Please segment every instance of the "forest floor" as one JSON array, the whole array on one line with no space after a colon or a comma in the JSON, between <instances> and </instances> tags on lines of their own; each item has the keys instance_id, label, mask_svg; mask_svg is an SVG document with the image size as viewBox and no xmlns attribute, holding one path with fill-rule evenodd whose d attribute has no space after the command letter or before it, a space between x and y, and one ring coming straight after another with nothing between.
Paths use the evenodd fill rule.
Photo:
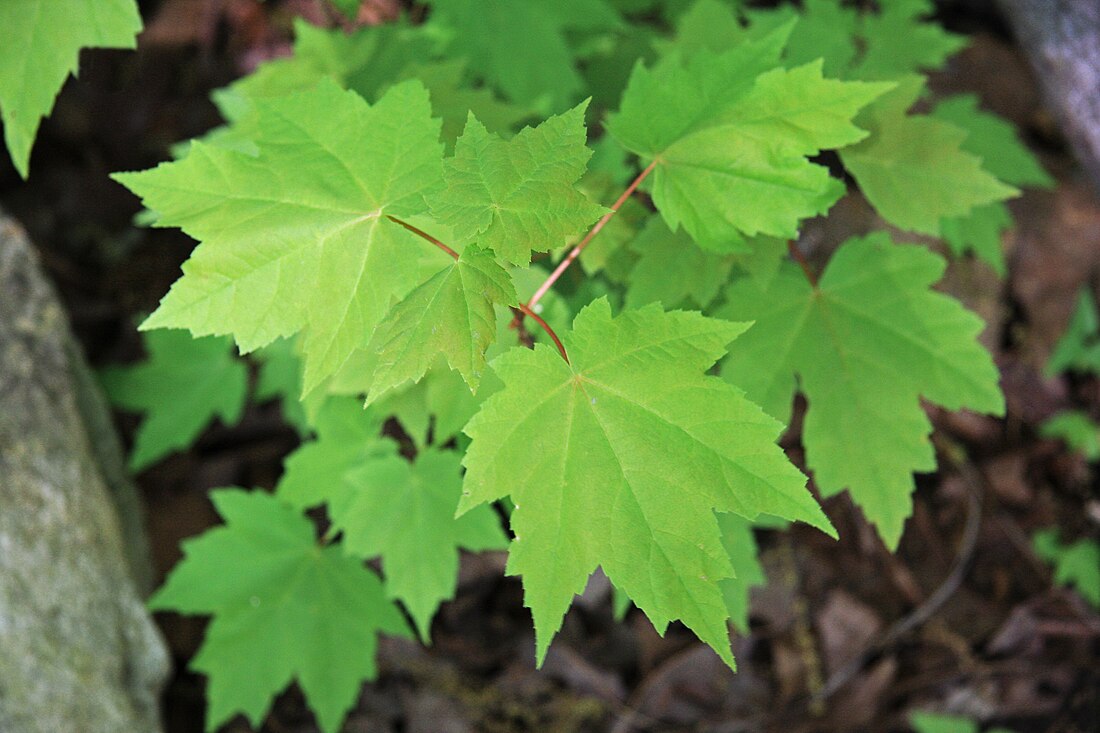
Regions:
<instances>
[{"instance_id":1,"label":"forest floor","mask_svg":"<svg viewBox=\"0 0 1100 733\"><path fill-rule=\"evenodd\" d=\"M1080 286L1100 286L1100 199L1070 160L1020 53L997 24L965 15L946 19L974 40L933 82L937 92L978 92L986 106L1016 123L1059 183L1053 191L1030 192L1010 203L1018 225L1005 241L1010 275L1001 281L980 261L956 260L941 287L981 314L989 324L984 336L1002 372L1009 414L1002 420L930 409L940 451L940 473L919 476L914 511L897 554L889 554L845 495L824 502L842 537L839 543L803 528L759 534L769 584L752 595L751 633L735 638L736 675L687 631L674 625L662 639L636 610L622 624L612 621L609 584L597 576L570 613L541 671L533 668L533 632L518 581L504 578L502 554L463 557L458 599L444 605L432 629L433 647L386 639L380 652L381 678L366 687L346 726L348 733L643 731L905 731L910 710L952 711L1018 731L1097 731L1100 722L1100 618L1074 591L1053 586L1051 568L1034 555L1030 539L1035 530L1056 525L1066 540L1096 532L1100 511L1096 468L1058 442L1039 437L1038 426L1058 410L1074 407L1100 416L1100 382L1095 378L1046 377L1041 369L1069 319ZM183 13L153 27L137 53L85 53L79 82L68 83L36 146L29 183L19 181L6 159L0 163L0 205L26 225L70 313L75 331L94 366L131 361L141 353L133 322L168 290L194 243L176 230L140 230L131 224L138 202L107 174L152 166L167 156L167 146L220 123L207 95L257 61L286 49L289 1L265 11L233 0L183 3L166 0L156 10ZM179 542L218 522L206 492L220 486L273 487L298 438L273 404L251 406L237 428L214 426L191 448L140 473L157 574L162 578L179 557ZM157 616L178 666L164 699L168 733L202 731L203 680L184 668L202 641L203 621L168 614ZM813 254L866 227L873 215L858 197L849 197L805 236ZM263 733L303 733L316 730L301 695L293 688L280 698ZM797 420L784 443L798 462ZM137 419L119 415L119 426L130 436ZM252 730L238 720L226 729L238 733Z\"/></svg>"}]
</instances>

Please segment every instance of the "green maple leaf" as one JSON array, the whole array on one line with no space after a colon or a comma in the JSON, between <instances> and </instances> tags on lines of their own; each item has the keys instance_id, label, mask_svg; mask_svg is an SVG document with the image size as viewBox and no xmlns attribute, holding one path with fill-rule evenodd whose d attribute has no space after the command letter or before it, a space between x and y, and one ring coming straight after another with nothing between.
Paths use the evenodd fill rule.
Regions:
<instances>
[{"instance_id":1,"label":"green maple leaf","mask_svg":"<svg viewBox=\"0 0 1100 733\"><path fill-rule=\"evenodd\" d=\"M999 276L1003 278L1007 272L1002 245L1002 234L1013 226L1013 218L1008 208L1002 201L974 208L968 216L944 219L941 223L941 233L946 244L955 256L960 256L967 252L972 252L979 258L988 263Z\"/></svg>"},{"instance_id":2,"label":"green maple leaf","mask_svg":"<svg viewBox=\"0 0 1100 733\"><path fill-rule=\"evenodd\" d=\"M31 148L41 121L51 110L57 95L66 79L77 71L80 50L87 47L132 49L142 24L136 3L132 0L5 0L0 6L0 27L3 31L3 46L0 50L0 106L7 148L17 171L24 179L28 176Z\"/></svg>"},{"instance_id":3,"label":"green maple leaf","mask_svg":"<svg viewBox=\"0 0 1100 733\"><path fill-rule=\"evenodd\" d=\"M859 26L860 44L863 48L863 54L850 73L857 78L878 79L893 78L923 69L940 69L947 58L965 47L968 42L965 37L945 31L940 24L922 21L936 10L930 0L890 0L881 4L880 13L865 13L860 17Z\"/></svg>"},{"instance_id":4,"label":"green maple leaf","mask_svg":"<svg viewBox=\"0 0 1100 733\"><path fill-rule=\"evenodd\" d=\"M207 730L213 730L237 713L243 713L255 728L260 725L276 694L296 678L317 716L321 731L336 733L347 710L354 704L363 681L376 677L375 651L377 633L410 636L408 628L398 609L387 600L380 580L337 546L319 547L310 520L263 491L246 492L238 489L220 489L210 495L225 524L183 544L184 558L148 603L152 609L215 616L190 667L208 676Z\"/></svg>"},{"instance_id":5,"label":"green maple leaf","mask_svg":"<svg viewBox=\"0 0 1100 733\"><path fill-rule=\"evenodd\" d=\"M1004 407L995 364L976 339L982 328L981 320L952 299L929 288L943 275L944 259L922 247L894 245L885 233L848 241L834 255L815 288L797 267L788 262L768 288L747 279L732 284L722 316L756 322L722 365L722 375L780 420L788 418L796 382L810 403L802 432L808 463L822 495L831 496L847 488L890 548L896 547L911 508L912 472L935 470L935 454L928 437L932 427L920 404L921 397L950 409L966 408L1001 415Z\"/></svg>"},{"instance_id":6,"label":"green maple leaf","mask_svg":"<svg viewBox=\"0 0 1100 733\"><path fill-rule=\"evenodd\" d=\"M955 96L938 103L931 113L933 117L946 121L966 131L968 135L961 145L962 149L981 158L983 167L999 179L1012 185L1045 188L1053 188L1054 180L1043 168L1034 154L1021 142L1013 125L995 114L983 111L979 107L979 98L975 95L968 94Z\"/></svg>"},{"instance_id":7,"label":"green maple leaf","mask_svg":"<svg viewBox=\"0 0 1100 733\"><path fill-rule=\"evenodd\" d=\"M909 714L909 721L915 733L979 733L979 725L974 721L965 717L922 711L915 711Z\"/></svg>"},{"instance_id":8,"label":"green maple leaf","mask_svg":"<svg viewBox=\"0 0 1100 733\"><path fill-rule=\"evenodd\" d=\"M329 488L339 485L347 472L375 459L395 453L397 448L394 442L380 436L384 415L373 409L364 409L362 401L356 397L330 396L319 409L314 424L317 435L315 439L304 443L285 459L283 475L275 491L280 499L298 508L314 507L327 501Z\"/></svg>"},{"instance_id":9,"label":"green maple leaf","mask_svg":"<svg viewBox=\"0 0 1100 733\"><path fill-rule=\"evenodd\" d=\"M1064 441L1071 449L1080 453L1089 461L1095 461L1100 460L1100 427L1085 413L1074 410L1060 412L1047 420L1040 426L1040 434L1045 437L1054 438Z\"/></svg>"},{"instance_id":10,"label":"green maple leaf","mask_svg":"<svg viewBox=\"0 0 1100 733\"><path fill-rule=\"evenodd\" d=\"M964 150L963 145L968 136L964 129L930 116L905 114L919 96L924 83L919 77L909 77L892 93L875 104L860 120L873 132L867 140L839 151L842 161L856 179L864 195L885 219L901 229L940 236L942 219L967 215L976 207L1004 200L1019 194L1018 190L1003 183L983 168L982 159Z\"/></svg>"},{"instance_id":11,"label":"green maple leaf","mask_svg":"<svg viewBox=\"0 0 1100 733\"><path fill-rule=\"evenodd\" d=\"M526 128L508 142L492 134L472 114L455 148L455 155L444 163L445 187L430 198L432 215L445 225L451 227L456 237L463 240L476 238L481 246L491 248L506 261L521 266L529 265L532 251L546 251L557 247L598 219L606 210L587 199L574 185L584 173L591 151L586 145L584 114L587 103L583 103L566 113L552 117L534 128Z\"/></svg>"},{"instance_id":12,"label":"green maple leaf","mask_svg":"<svg viewBox=\"0 0 1100 733\"><path fill-rule=\"evenodd\" d=\"M1087 373L1100 374L1100 318L1092 292L1087 285L1081 288L1078 294L1076 307L1066 331L1058 341L1044 369L1044 373L1049 377L1064 371L1077 371Z\"/></svg>"},{"instance_id":13,"label":"green maple leaf","mask_svg":"<svg viewBox=\"0 0 1100 733\"><path fill-rule=\"evenodd\" d=\"M722 544L734 570L734 576L720 581L723 598L730 616L730 621L736 629L745 634L749 633L749 598L751 588L766 585L767 579L757 556L758 549L752 529L752 524L741 517L728 513L718 513L717 518L722 534Z\"/></svg>"},{"instance_id":14,"label":"green maple leaf","mask_svg":"<svg viewBox=\"0 0 1100 733\"><path fill-rule=\"evenodd\" d=\"M158 226L178 226L201 243L183 266L184 273L141 328L186 327L196 335L231 333L244 353L302 330L305 392L336 371L356 348L364 347L394 298L404 295L418 283L417 251L426 244L386 217L412 216L425 210L424 195L441 182L441 151L438 121L431 118L427 91L416 81L396 85L373 107L329 80L307 92L256 102L256 155L195 143L186 158L139 173L116 174L115 178L141 196L146 206L159 214Z\"/></svg>"},{"instance_id":15,"label":"green maple leaf","mask_svg":"<svg viewBox=\"0 0 1100 733\"><path fill-rule=\"evenodd\" d=\"M508 543L498 516L490 506L478 507L456 519L455 514L462 488L460 456L454 451L428 450L420 453L414 464L396 455L378 457L346 472L342 482L326 486L329 512L334 527L344 532L343 545L346 552L362 558L381 557L388 595L403 601L424 640L429 637L430 623L440 603L453 597L457 586L459 548L474 551L507 549Z\"/></svg>"},{"instance_id":16,"label":"green maple leaf","mask_svg":"<svg viewBox=\"0 0 1100 733\"><path fill-rule=\"evenodd\" d=\"M231 341L223 338L194 339L184 331L166 330L144 334L144 340L149 359L137 366L111 367L99 371L100 379L112 404L127 410L147 414L136 432L134 449L128 462L132 470L139 471L174 451L191 445L202 431L217 417L230 426L239 420L247 397L248 376L245 364L236 358Z\"/></svg>"},{"instance_id":17,"label":"green maple leaf","mask_svg":"<svg viewBox=\"0 0 1100 733\"><path fill-rule=\"evenodd\" d=\"M728 614L718 582L732 575L714 511L734 512L751 518L762 511L805 521L832 533L831 525L804 486L804 480L774 442L782 427L730 386L704 373L747 326L711 319L689 312L665 312L655 306L623 313L613 319L606 299L597 300L579 313L572 331L562 335L572 363L566 363L553 348L540 344L532 351L515 347L491 363L505 385L465 427L472 440L464 462L467 470L459 512L509 494L516 508L510 518L514 535L507 572L522 575L526 605L532 609L540 664L573 597L598 565L663 630L671 619L680 619L732 666L726 623Z\"/></svg>"},{"instance_id":18,"label":"green maple leaf","mask_svg":"<svg viewBox=\"0 0 1100 733\"><path fill-rule=\"evenodd\" d=\"M598 0L562 0L554 3L518 2L511 0L434 0L429 25L447 38L444 51L447 56L467 58L472 72L498 89L514 102L553 109L575 103L583 84L574 60L574 54L566 35L569 30L609 29L618 22L617 13Z\"/></svg>"},{"instance_id":19,"label":"green maple leaf","mask_svg":"<svg viewBox=\"0 0 1100 733\"><path fill-rule=\"evenodd\" d=\"M477 390L485 363L485 351L496 335L496 315L494 305L512 306L517 304L517 297L509 275L488 252L470 244L455 262L418 287L393 307L368 344L367 351L377 355L368 397L368 401L407 381L419 381L440 353L452 368L460 372L472 392Z\"/></svg>"},{"instance_id":20,"label":"green maple leaf","mask_svg":"<svg viewBox=\"0 0 1100 733\"><path fill-rule=\"evenodd\" d=\"M1062 544L1058 538L1058 530L1051 528L1036 532L1033 538L1033 546L1037 555L1055 566L1055 583L1066 586L1073 585L1087 601L1100 610L1100 545L1094 540L1083 538L1069 545Z\"/></svg>"},{"instance_id":21,"label":"green maple leaf","mask_svg":"<svg viewBox=\"0 0 1100 733\"><path fill-rule=\"evenodd\" d=\"M630 246L639 256L628 281L625 301L626 307L635 307L653 302L660 302L670 308L679 307L687 300L702 308L711 303L728 280L735 263L734 256L716 254L697 247L683 229L673 234L659 216L650 218Z\"/></svg>"},{"instance_id":22,"label":"green maple leaf","mask_svg":"<svg viewBox=\"0 0 1100 733\"><path fill-rule=\"evenodd\" d=\"M758 39L749 40L718 56L703 49L684 61L672 56L650 70L638 64L624 93L620 111L609 118L608 131L628 149L656 165L650 186L654 202L673 231L682 225L700 244L723 244L760 233L781 237L794 237L800 219L825 212L841 195L844 187L823 167L806 160L824 149L843 147L863 139L868 133L851 123L857 112L893 85L824 79L820 60L791 70L777 67L790 28L789 24Z\"/></svg>"},{"instance_id":23,"label":"green maple leaf","mask_svg":"<svg viewBox=\"0 0 1100 733\"><path fill-rule=\"evenodd\" d=\"M280 339L253 353L260 363L254 397L258 402L279 399L284 420L293 427L303 436L312 431L305 406L300 398L302 391L302 362L291 339Z\"/></svg>"}]
</instances>

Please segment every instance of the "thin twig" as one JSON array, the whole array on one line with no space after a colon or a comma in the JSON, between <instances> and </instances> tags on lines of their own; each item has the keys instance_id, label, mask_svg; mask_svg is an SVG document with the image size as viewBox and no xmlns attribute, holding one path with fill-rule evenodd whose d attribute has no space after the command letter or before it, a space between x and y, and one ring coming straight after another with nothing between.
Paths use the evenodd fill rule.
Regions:
<instances>
[{"instance_id":1,"label":"thin twig","mask_svg":"<svg viewBox=\"0 0 1100 733\"><path fill-rule=\"evenodd\" d=\"M654 169L658 161L655 159L635 178L619 198L573 249L569 253L556 268L539 287L528 301L527 306L532 307L539 301L556 281L573 262L633 193L641 183Z\"/></svg>"},{"instance_id":2,"label":"thin twig","mask_svg":"<svg viewBox=\"0 0 1100 733\"><path fill-rule=\"evenodd\" d=\"M526 304L520 303L518 309L524 314L532 318L550 337L556 346L564 360L568 364L570 360L564 346L557 335L549 325L548 323L532 310Z\"/></svg>"},{"instance_id":3,"label":"thin twig","mask_svg":"<svg viewBox=\"0 0 1100 733\"><path fill-rule=\"evenodd\" d=\"M451 256L454 260L459 260L459 254L454 250L436 238L415 226L408 223L393 216L387 215L387 219L402 226L409 231L417 235L436 246Z\"/></svg>"}]
</instances>

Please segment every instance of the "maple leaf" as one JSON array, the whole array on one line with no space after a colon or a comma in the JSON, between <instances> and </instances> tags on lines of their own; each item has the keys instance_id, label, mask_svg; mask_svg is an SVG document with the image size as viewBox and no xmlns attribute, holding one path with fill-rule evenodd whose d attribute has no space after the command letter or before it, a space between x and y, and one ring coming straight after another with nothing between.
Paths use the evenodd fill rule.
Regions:
<instances>
[{"instance_id":1,"label":"maple leaf","mask_svg":"<svg viewBox=\"0 0 1100 733\"><path fill-rule=\"evenodd\" d=\"M618 23L618 15L601 0L585 0L579 6L577 0L558 0L552 3L518 2L511 0L434 0L429 26L445 38L445 52L448 56L468 58L471 70L515 102L553 109L573 103L584 84L575 66L573 51L566 37L568 31L612 28Z\"/></svg>"},{"instance_id":2,"label":"maple leaf","mask_svg":"<svg viewBox=\"0 0 1100 733\"><path fill-rule=\"evenodd\" d=\"M310 422L303 402L300 398L302 391L302 362L295 350L294 342L289 339L280 339L255 352L254 355L260 364L254 396L258 402L279 399L284 420L293 427L302 435L308 434L311 430Z\"/></svg>"},{"instance_id":3,"label":"maple leaf","mask_svg":"<svg viewBox=\"0 0 1100 733\"><path fill-rule=\"evenodd\" d=\"M850 121L859 110L893 86L888 83L844 82L823 78L821 60L789 70L777 67L791 25L787 24L759 39L750 39L719 55L702 49L684 62L673 56L651 69L638 65L631 76L619 112L610 117L607 130L626 148L657 165L651 177L653 201L673 231L682 225L699 244L723 244L761 233L779 237L795 237L799 219L825 212L841 195L844 187L824 167L806 160L822 150L855 144L868 134Z\"/></svg>"},{"instance_id":4,"label":"maple leaf","mask_svg":"<svg viewBox=\"0 0 1100 733\"><path fill-rule=\"evenodd\" d=\"M407 381L419 381L440 353L452 368L460 372L472 392L477 390L485 363L485 351L496 335L496 313L493 305L517 305L517 295L508 274L490 253L470 244L455 262L418 287L393 307L368 344L367 352L377 354L368 396L368 401Z\"/></svg>"},{"instance_id":5,"label":"maple leaf","mask_svg":"<svg viewBox=\"0 0 1100 733\"><path fill-rule=\"evenodd\" d=\"M1002 248L1002 234L1013 226L1013 218L1008 208L1002 201L991 204L975 207L967 216L955 218L946 218L941 223L941 234L950 251L956 256L960 256L969 251L990 265L996 274L1002 278L1008 273Z\"/></svg>"},{"instance_id":6,"label":"maple leaf","mask_svg":"<svg viewBox=\"0 0 1100 733\"><path fill-rule=\"evenodd\" d=\"M717 518L722 534L722 544L728 556L734 571L733 577L723 579L720 583L723 598L730 616L730 621L738 631L744 634L749 633L749 597L751 588L766 585L767 579L757 556L758 548L752 529L752 524L743 518L731 513L718 513Z\"/></svg>"},{"instance_id":7,"label":"maple leaf","mask_svg":"<svg viewBox=\"0 0 1100 733\"><path fill-rule=\"evenodd\" d=\"M135 366L109 367L99 371L99 377L112 404L127 410L147 414L136 432L134 448L129 460L130 469L138 472L171 452L190 446L209 423L218 417L227 425L234 425L239 419L247 397L248 377L246 366L235 357L232 342L224 338L194 338L180 329L145 333L144 342L149 356L148 360Z\"/></svg>"},{"instance_id":8,"label":"maple leaf","mask_svg":"<svg viewBox=\"0 0 1100 733\"><path fill-rule=\"evenodd\" d=\"M1045 188L1051 188L1055 181L1043 168L1035 156L1020 140L1012 124L994 114L979 109L979 100L976 95L966 94L952 97L938 103L932 111L932 116L950 123L964 130L968 133L961 146L963 150L981 158L983 167L999 179L1012 185Z\"/></svg>"},{"instance_id":9,"label":"maple leaf","mask_svg":"<svg viewBox=\"0 0 1100 733\"><path fill-rule=\"evenodd\" d=\"M344 532L343 545L346 552L362 558L381 557L388 595L404 602L423 639L428 640L431 620L441 601L454 597L458 575L458 548L474 551L507 549L508 543L498 516L490 506L477 507L456 519L455 514L462 488L460 457L455 451L428 450L419 453L414 464L396 455L377 457L345 472L343 481L326 486L328 509L334 527Z\"/></svg>"},{"instance_id":10,"label":"maple leaf","mask_svg":"<svg viewBox=\"0 0 1100 733\"><path fill-rule=\"evenodd\" d=\"M384 414L372 409L364 409L362 401L355 397L336 396L328 398L320 408L314 421L317 437L313 440L305 442L285 459L283 475L275 491L281 500L299 508L316 507L326 501L330 487L339 485L347 472L379 457L394 454L397 448L394 442L381 436L381 430Z\"/></svg>"},{"instance_id":11,"label":"maple leaf","mask_svg":"<svg viewBox=\"0 0 1100 733\"><path fill-rule=\"evenodd\" d=\"M1088 461L1093 462L1100 460L1100 427L1084 412L1073 410L1067 410L1056 414L1041 424L1039 432L1041 436L1062 440L1073 450L1083 455Z\"/></svg>"},{"instance_id":12,"label":"maple leaf","mask_svg":"<svg viewBox=\"0 0 1100 733\"><path fill-rule=\"evenodd\" d=\"M1059 541L1057 529L1051 528L1034 533L1032 544L1038 556L1055 565L1054 582L1064 586L1074 585L1083 597L1096 608L1100 610L1100 545L1094 540L1083 538L1069 545L1064 545Z\"/></svg>"},{"instance_id":13,"label":"maple leaf","mask_svg":"<svg viewBox=\"0 0 1100 733\"><path fill-rule=\"evenodd\" d=\"M821 494L829 497L847 488L890 548L896 548L906 518L911 513L912 471L934 471L936 458L928 436L932 428L920 404L921 397L950 409L968 408L998 415L1005 409L995 364L976 339L983 322L952 299L929 288L943 275L944 259L922 247L895 245L884 232L845 243L833 256L815 288L797 267L787 262L768 288L747 279L731 285L721 315L756 322L722 364L722 375L779 420L789 417L796 380L810 403L802 432L808 463Z\"/></svg>"},{"instance_id":14,"label":"maple leaf","mask_svg":"<svg viewBox=\"0 0 1100 733\"><path fill-rule=\"evenodd\" d=\"M704 374L746 325L724 322L689 312L664 312L657 306L622 313L613 320L607 300L601 298L577 314L572 331L563 335L571 364L549 346L510 349L491 363L506 386L487 400L465 429L472 440L464 462L467 469L459 512L509 494L515 506L508 573L522 575L526 605L532 609L540 664L572 598L598 566L643 609L660 631L673 619L680 619L732 666L725 620L729 617L717 582L732 575L714 511L734 512L750 518L764 512L808 522L832 534L831 525L804 486L804 479L774 442L782 427L728 384Z\"/></svg>"},{"instance_id":15,"label":"maple leaf","mask_svg":"<svg viewBox=\"0 0 1100 733\"><path fill-rule=\"evenodd\" d=\"M454 157L445 161L443 174L447 185L429 198L432 215L451 229L459 240L477 239L480 246L491 248L505 260L515 265L528 266L532 252L553 249L591 224L605 212L604 208L591 202L574 185L583 174L592 152L586 145L584 113L588 103L582 103L568 112L550 118L534 128L525 128L508 142L492 134L471 114L462 136L457 140Z\"/></svg>"},{"instance_id":16,"label":"maple leaf","mask_svg":"<svg viewBox=\"0 0 1100 733\"><path fill-rule=\"evenodd\" d=\"M728 280L735 262L734 256L718 254L696 247L684 230L672 233L660 217L654 216L647 221L644 228L631 243L629 247L640 256L628 279L625 300L626 307L635 307L657 301L670 308L680 307L686 299L703 308L711 303Z\"/></svg>"},{"instance_id":17,"label":"maple leaf","mask_svg":"<svg viewBox=\"0 0 1100 733\"><path fill-rule=\"evenodd\" d=\"M863 13L859 23L859 39L864 53L851 71L853 77L870 79L893 78L922 69L940 69L947 58L966 46L968 42L965 37L945 31L939 24L922 21L936 11L931 0L890 0L881 4L879 13Z\"/></svg>"},{"instance_id":18,"label":"maple leaf","mask_svg":"<svg viewBox=\"0 0 1100 733\"><path fill-rule=\"evenodd\" d=\"M1093 295L1089 287L1085 284L1078 293L1076 307L1066 330L1057 343L1044 369L1044 373L1049 377L1064 371L1077 371L1087 373L1100 374L1100 318Z\"/></svg>"},{"instance_id":19,"label":"maple leaf","mask_svg":"<svg viewBox=\"0 0 1100 733\"><path fill-rule=\"evenodd\" d=\"M942 219L967 215L976 207L1004 200L1019 194L1018 190L1003 183L983 168L983 160L962 149L968 132L954 125L926 115L907 115L906 111L919 97L924 81L917 77L907 77L897 89L871 107L861 120L873 133L868 139L839 151L842 161L858 182L864 195L884 218L901 229L940 236Z\"/></svg>"},{"instance_id":20,"label":"maple leaf","mask_svg":"<svg viewBox=\"0 0 1100 733\"><path fill-rule=\"evenodd\" d=\"M48 115L65 80L77 71L80 49L88 47L133 49L142 24L136 3L132 0L5 0L0 6L0 27L3 31L3 47L0 51L0 106L7 148L17 171L25 179L28 174L31 149L41 120Z\"/></svg>"},{"instance_id":21,"label":"maple leaf","mask_svg":"<svg viewBox=\"0 0 1100 733\"><path fill-rule=\"evenodd\" d=\"M381 581L358 560L347 556L339 546L319 547L310 520L263 491L224 489L213 491L210 498L226 523L182 544L184 557L148 603L153 610L172 610L186 614L213 614L203 644L190 667L209 676L207 730L213 730L237 713L243 713L255 728L260 725L275 695L296 678L317 716L321 731L334 733L356 699L362 682L376 676L375 652L379 633L410 637L408 627L397 608L387 600Z\"/></svg>"},{"instance_id":22,"label":"maple leaf","mask_svg":"<svg viewBox=\"0 0 1100 733\"><path fill-rule=\"evenodd\" d=\"M232 334L243 353L282 337L303 331L304 391L308 393L323 379L337 371L355 349L363 347L395 297L401 297L418 283L417 258L409 255L425 245L387 216L409 216L425 211L424 195L441 182L441 150L438 120L432 120L427 91L415 80L396 85L374 106L327 79L310 91L256 102L256 156L195 142L186 158L143 172L114 175L159 214L158 226L177 226L201 242L183 267L183 274L141 328L186 327L195 335Z\"/></svg>"}]
</instances>

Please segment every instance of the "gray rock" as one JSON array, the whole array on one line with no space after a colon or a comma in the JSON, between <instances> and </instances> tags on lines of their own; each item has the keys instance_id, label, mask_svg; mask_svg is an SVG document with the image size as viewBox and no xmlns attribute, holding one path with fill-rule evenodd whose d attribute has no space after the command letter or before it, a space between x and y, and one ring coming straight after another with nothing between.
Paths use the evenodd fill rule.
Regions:
<instances>
[{"instance_id":1,"label":"gray rock","mask_svg":"<svg viewBox=\"0 0 1100 733\"><path fill-rule=\"evenodd\" d=\"M127 476L103 401L76 348L59 301L42 275L23 231L0 212L0 731L7 733L143 733L161 730L157 700L169 669L167 651L141 600L151 578L136 493Z\"/></svg>"}]
</instances>

